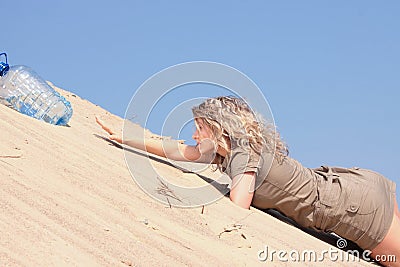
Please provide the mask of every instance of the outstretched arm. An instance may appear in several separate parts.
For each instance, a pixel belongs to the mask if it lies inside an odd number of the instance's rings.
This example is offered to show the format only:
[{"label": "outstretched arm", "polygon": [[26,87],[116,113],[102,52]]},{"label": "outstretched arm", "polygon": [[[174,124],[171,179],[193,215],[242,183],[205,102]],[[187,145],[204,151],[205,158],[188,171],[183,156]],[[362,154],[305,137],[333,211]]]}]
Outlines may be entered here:
[{"label": "outstretched arm", "polygon": [[209,163],[213,161],[214,157],[214,153],[208,153],[210,149],[207,149],[207,152],[203,153],[200,149],[199,145],[195,146],[185,145],[178,141],[174,140],[160,140],[148,138],[143,139],[141,138],[134,138],[127,140],[122,140],[122,137],[113,131],[101,120],[96,116],[96,122],[110,135],[109,137],[110,139],[122,144],[125,144],[134,148],[149,152],[153,154],[167,158],[172,160],[183,161],[188,161],[205,163]]}]

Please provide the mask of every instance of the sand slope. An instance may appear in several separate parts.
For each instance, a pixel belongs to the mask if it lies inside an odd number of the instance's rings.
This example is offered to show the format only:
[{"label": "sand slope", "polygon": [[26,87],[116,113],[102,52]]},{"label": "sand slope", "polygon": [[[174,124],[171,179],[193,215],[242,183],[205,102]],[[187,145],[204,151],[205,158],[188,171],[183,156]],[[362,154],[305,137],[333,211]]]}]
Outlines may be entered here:
[{"label": "sand slope", "polygon": [[[314,250],[318,252],[335,248],[315,238],[256,209],[245,210],[235,206],[226,197],[203,208],[182,209],[159,203],[143,192],[134,182],[125,164],[123,151],[95,135],[106,135],[95,122],[94,116],[99,115],[116,129],[121,129],[123,120],[101,108],[71,93],[58,89],[73,105],[74,115],[68,127],[53,126],[31,118],[0,105],[0,266],[193,266],[255,266],[259,265],[280,266],[300,265],[292,261],[280,262],[275,254],[274,261],[260,262],[257,257],[259,251],[267,245],[270,249],[292,251]],[[160,162],[154,162],[166,174],[176,178],[199,179],[196,175],[184,172]],[[366,266],[371,264],[364,262],[332,262],[326,254],[323,262],[305,262],[310,266]],[[151,175],[143,170],[142,175]],[[139,160],[143,156],[135,155]]]}]

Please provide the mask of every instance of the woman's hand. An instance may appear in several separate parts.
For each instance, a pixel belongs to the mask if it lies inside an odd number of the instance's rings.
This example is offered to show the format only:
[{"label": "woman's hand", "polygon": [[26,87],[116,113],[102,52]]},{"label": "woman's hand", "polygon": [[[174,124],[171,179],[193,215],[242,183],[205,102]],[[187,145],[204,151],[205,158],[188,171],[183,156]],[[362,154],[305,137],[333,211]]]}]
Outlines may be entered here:
[{"label": "woman's hand", "polygon": [[102,120],[100,120],[96,115],[96,121],[102,128],[104,130],[110,135],[109,138],[110,139],[115,141],[121,144],[123,143],[122,138],[121,136],[117,134],[113,131],[107,126],[106,126]]},{"label": "woman's hand", "polygon": [[212,139],[208,138],[203,140],[197,145],[199,150],[202,155],[213,155],[213,157],[215,157],[216,151],[216,144]]}]

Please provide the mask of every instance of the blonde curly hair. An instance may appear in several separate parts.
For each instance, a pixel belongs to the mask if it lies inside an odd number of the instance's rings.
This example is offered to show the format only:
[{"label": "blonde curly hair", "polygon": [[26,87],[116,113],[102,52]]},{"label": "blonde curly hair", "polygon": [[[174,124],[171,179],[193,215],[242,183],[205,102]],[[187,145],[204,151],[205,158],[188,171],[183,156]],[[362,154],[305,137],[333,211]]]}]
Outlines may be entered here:
[{"label": "blonde curly hair", "polygon": [[[250,107],[243,99],[233,96],[220,96],[222,97],[210,98],[199,105],[192,108],[193,115],[195,119],[202,119],[205,124],[210,128],[217,144],[223,148],[229,153],[234,147],[241,146],[260,154],[264,148],[269,152],[274,154],[275,158],[280,162],[289,154],[288,147],[281,139],[279,134],[272,123],[266,123],[264,119],[259,115],[254,113]],[[217,155],[216,162],[218,168],[221,169],[221,165],[223,160],[221,156]]]}]

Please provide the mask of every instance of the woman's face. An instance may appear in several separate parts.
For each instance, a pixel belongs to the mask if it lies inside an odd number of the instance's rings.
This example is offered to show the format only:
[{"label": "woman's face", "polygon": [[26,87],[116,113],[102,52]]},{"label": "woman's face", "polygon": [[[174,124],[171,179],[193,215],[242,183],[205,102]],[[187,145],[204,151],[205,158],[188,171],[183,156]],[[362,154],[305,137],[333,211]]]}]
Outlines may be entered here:
[{"label": "woman's face", "polygon": [[216,141],[211,129],[210,128],[201,118],[197,118],[195,119],[196,129],[192,137],[196,142],[199,149],[202,154],[215,153],[217,153],[225,157],[227,152],[226,150],[221,147],[217,145]]},{"label": "woman's face", "polygon": [[204,123],[203,119],[199,118],[196,118],[195,121],[196,129],[192,137],[196,142],[198,146],[202,141],[213,138],[212,137],[212,132],[210,128]]}]

